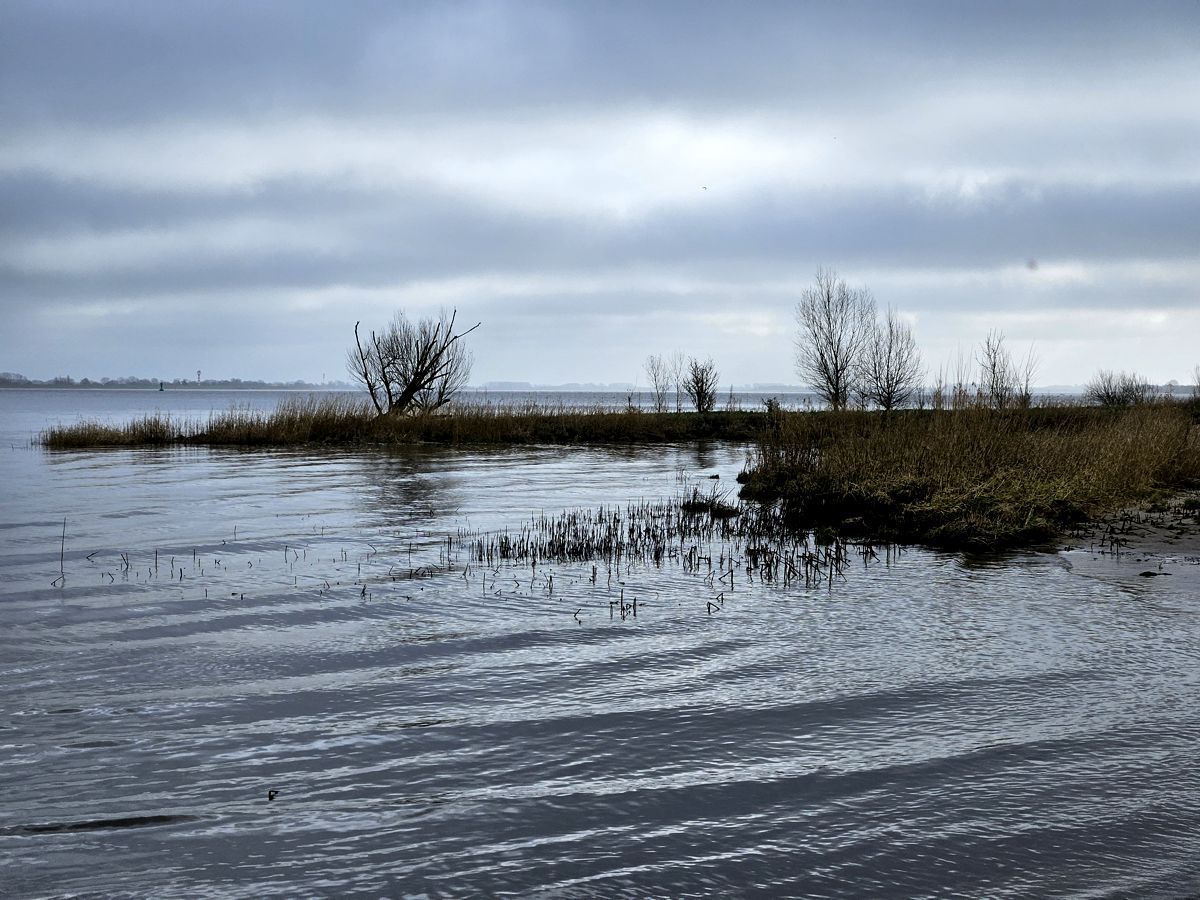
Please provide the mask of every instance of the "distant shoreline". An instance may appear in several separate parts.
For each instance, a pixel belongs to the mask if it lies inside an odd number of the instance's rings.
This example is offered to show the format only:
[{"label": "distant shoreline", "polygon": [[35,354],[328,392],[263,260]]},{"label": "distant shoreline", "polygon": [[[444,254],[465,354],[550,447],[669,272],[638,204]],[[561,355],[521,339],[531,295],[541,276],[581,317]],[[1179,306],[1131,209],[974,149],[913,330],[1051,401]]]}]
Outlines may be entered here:
[{"label": "distant shoreline", "polygon": [[246,382],[235,384],[225,382],[178,384],[163,382],[161,388],[158,384],[140,383],[129,384],[113,383],[72,383],[68,384],[39,382],[17,383],[0,382],[0,390],[104,390],[157,392],[181,391],[265,391],[336,392],[358,392],[358,386],[333,384],[319,385],[304,383],[266,383]]},{"label": "distant shoreline", "polygon": [[[0,381],[0,390],[24,391],[29,390],[95,391],[99,390],[161,392],[230,391],[332,392],[357,393],[362,391],[361,386],[343,383],[314,384],[308,383],[206,382],[200,384],[163,382],[161,388],[155,383],[122,383],[76,382],[68,383]],[[653,392],[649,387],[618,387],[559,385],[544,385],[528,387],[465,387],[458,393],[468,395],[541,394],[593,394],[647,396]],[[731,386],[735,395],[804,396],[817,400],[817,395],[809,389],[797,386],[770,387],[758,385],[735,385]],[[1082,395],[1083,388],[1076,386],[1053,386],[1046,388],[1035,388],[1032,393],[1035,398],[1060,399]]]},{"label": "distant shoreline", "polygon": [[[358,392],[362,390],[359,385],[341,382],[319,384],[300,382],[251,382],[232,380],[182,383],[161,382],[163,391],[176,390],[256,390]],[[648,387],[590,384],[539,385],[521,386],[506,384],[461,388],[459,394],[549,394],[554,393],[644,395],[652,393],[652,389]],[[140,381],[130,383],[112,382],[10,381],[0,380],[0,389],[26,390],[33,389],[68,390],[138,390],[159,392],[160,382]],[[755,384],[735,385],[731,386],[735,393],[762,394],[794,394],[813,395],[810,389],[793,385],[776,386]]]}]

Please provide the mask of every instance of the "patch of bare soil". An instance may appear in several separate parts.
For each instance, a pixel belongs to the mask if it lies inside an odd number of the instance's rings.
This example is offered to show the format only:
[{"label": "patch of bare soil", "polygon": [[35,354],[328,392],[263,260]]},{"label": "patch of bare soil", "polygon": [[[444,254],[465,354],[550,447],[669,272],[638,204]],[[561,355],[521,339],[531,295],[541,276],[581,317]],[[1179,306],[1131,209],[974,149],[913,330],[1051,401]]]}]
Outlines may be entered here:
[{"label": "patch of bare soil", "polygon": [[1165,502],[1138,509],[1126,509],[1108,518],[1077,530],[1059,550],[1070,569],[1081,574],[1113,576],[1120,579],[1169,580],[1173,588],[1195,587],[1200,590],[1200,491],[1187,491]]}]

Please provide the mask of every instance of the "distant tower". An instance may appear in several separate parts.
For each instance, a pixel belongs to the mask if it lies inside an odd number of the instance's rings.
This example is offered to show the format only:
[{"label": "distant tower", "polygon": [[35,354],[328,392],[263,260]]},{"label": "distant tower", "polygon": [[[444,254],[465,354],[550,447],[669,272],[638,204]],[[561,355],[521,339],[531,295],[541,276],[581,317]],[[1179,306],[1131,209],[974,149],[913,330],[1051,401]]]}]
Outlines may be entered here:
[{"label": "distant tower", "polygon": [[201,378],[201,370],[198,369],[196,373],[197,383],[198,384],[200,384]]}]

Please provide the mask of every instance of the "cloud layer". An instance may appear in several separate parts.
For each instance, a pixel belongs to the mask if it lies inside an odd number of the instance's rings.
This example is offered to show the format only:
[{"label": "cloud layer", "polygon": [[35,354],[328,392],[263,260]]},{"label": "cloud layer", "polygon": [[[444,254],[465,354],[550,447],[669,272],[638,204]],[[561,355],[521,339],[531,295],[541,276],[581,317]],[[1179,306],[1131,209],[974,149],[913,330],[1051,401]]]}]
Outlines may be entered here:
[{"label": "cloud layer", "polygon": [[33,376],[207,373],[247,378],[338,378],[353,322],[384,323],[398,305],[417,315],[452,305],[474,322],[475,380],[637,381],[645,354],[676,349],[716,359],[726,381],[792,381],[792,307],[818,266],[832,267],[910,317],[933,368],[1000,327],[1018,349],[1037,343],[1043,383],[1084,381],[1097,367],[1136,368],[1155,380],[1184,379],[1200,359],[1200,107],[1200,5],[1073,4],[678,4],[454,3],[434,4],[6,3],[0,13],[0,368]]}]

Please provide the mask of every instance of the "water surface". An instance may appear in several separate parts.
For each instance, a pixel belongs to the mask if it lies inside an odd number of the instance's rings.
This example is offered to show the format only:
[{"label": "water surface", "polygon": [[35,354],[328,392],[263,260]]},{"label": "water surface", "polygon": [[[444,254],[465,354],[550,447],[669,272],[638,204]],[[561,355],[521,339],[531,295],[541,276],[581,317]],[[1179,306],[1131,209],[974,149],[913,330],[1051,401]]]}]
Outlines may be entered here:
[{"label": "water surface", "polygon": [[[1184,896],[1200,889],[1200,788],[1193,758],[1200,731],[1197,600],[1165,578],[1130,581],[1079,578],[1056,556],[1036,553],[983,562],[914,550],[856,565],[831,587],[780,586],[740,577],[732,588],[669,560],[593,570],[590,564],[476,567],[456,543],[460,532],[517,529],[533,515],[668,497],[692,485],[731,484],[745,451],[729,446],[364,452],[156,450],[52,454],[30,447],[29,436],[47,423],[98,413],[71,391],[31,405],[28,392],[0,393],[0,880],[6,896],[118,895],[198,897],[397,896]],[[637,617],[613,612],[614,598],[640,598]],[[105,414],[128,415],[130,401],[117,397]]]}]

